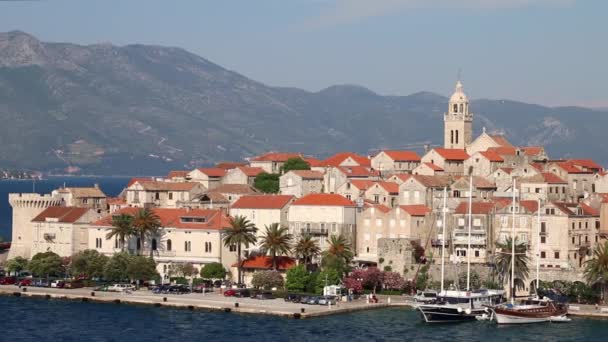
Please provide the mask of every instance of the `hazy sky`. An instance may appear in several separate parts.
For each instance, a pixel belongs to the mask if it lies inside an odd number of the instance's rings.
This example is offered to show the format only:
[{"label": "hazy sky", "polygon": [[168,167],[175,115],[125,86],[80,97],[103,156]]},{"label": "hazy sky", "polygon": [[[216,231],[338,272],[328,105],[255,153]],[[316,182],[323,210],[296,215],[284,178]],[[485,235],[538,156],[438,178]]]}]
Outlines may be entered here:
[{"label": "hazy sky", "polygon": [[211,1],[199,0],[64,0],[12,1],[0,0],[0,31],[24,30],[46,41],[65,41],[85,44],[109,42],[119,45],[142,43],[179,46],[256,80],[275,86],[293,86],[315,91],[334,84],[360,84],[381,94],[404,95],[427,89],[445,95],[451,93],[460,67],[465,88],[471,98],[505,98],[552,105],[608,106],[608,0],[244,0],[240,1],[224,0]]}]

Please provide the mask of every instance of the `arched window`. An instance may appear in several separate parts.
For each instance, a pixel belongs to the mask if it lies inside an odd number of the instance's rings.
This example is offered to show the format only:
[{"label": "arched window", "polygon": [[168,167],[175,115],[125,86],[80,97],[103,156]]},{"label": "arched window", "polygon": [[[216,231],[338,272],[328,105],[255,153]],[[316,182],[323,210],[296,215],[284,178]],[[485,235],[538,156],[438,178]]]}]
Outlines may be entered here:
[{"label": "arched window", "polygon": [[151,244],[151,249],[154,251],[158,250],[157,249],[157,241],[156,239],[152,239]]},{"label": "arched window", "polygon": [[460,104],[460,109],[459,109],[461,113],[465,112],[463,110],[463,104]]},{"label": "arched window", "polygon": [[168,239],[166,243],[166,247],[167,251],[171,251],[172,249],[172,243],[171,239]]},{"label": "arched window", "polygon": [[454,130],[452,130],[450,131],[451,135],[451,139],[450,140],[452,145],[454,142]]},{"label": "arched window", "polygon": [[456,113],[458,112],[458,106],[459,105],[455,104],[453,106],[453,112]]}]

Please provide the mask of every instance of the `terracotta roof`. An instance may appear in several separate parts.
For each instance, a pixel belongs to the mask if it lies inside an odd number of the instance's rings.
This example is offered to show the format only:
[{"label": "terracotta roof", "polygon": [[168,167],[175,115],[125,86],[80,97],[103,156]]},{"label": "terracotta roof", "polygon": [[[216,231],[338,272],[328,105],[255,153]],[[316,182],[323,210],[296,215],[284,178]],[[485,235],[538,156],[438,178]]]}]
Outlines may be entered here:
[{"label": "terracotta roof", "polygon": [[330,166],[337,167],[347,159],[350,158],[356,162],[360,166],[371,166],[371,162],[368,158],[358,154],[351,152],[341,152],[343,153],[338,153],[322,161],[322,165],[326,166]]},{"label": "terracotta roof", "polygon": [[540,163],[531,163],[529,164],[537,170],[541,172],[545,170],[544,169],[545,165]]},{"label": "terracotta roof", "polygon": [[333,206],[350,207],[354,207],[355,203],[349,200],[341,195],[337,194],[329,194],[323,193],[315,194],[317,193],[312,193],[294,201],[291,205],[304,206]]},{"label": "terracotta roof", "polygon": [[516,148],[511,146],[502,146],[498,147],[492,147],[487,149],[487,151],[493,152],[498,154],[499,155],[516,155]]},{"label": "terracotta roof", "polygon": [[528,212],[532,213],[536,213],[538,209],[538,201],[534,200],[520,200],[519,203],[519,205],[525,208]]},{"label": "terracotta roof", "polygon": [[[597,210],[583,203],[576,203],[554,202],[550,202],[564,213],[570,216],[599,216],[600,214]],[[579,206],[582,210],[582,215],[578,215],[578,210]]]},{"label": "terracotta roof", "polygon": [[367,204],[371,207],[375,207],[374,208],[379,210],[384,213],[387,213],[391,211],[391,209],[387,206],[381,204],[373,203],[371,203]]},{"label": "terracotta roof", "polygon": [[603,170],[603,167],[591,159],[570,159],[572,160],[568,160],[568,161],[577,166],[578,166],[591,170],[599,171]]},{"label": "terracotta roof", "polygon": [[239,198],[231,207],[237,209],[281,209],[285,207],[294,197],[290,195],[246,195]]},{"label": "terracotta roof", "polygon": [[152,178],[151,177],[143,178],[139,177],[141,178],[131,178],[127,185],[127,187],[129,187],[135,183],[135,182],[139,182],[141,184],[145,182],[152,182],[156,181]]},{"label": "terracotta roof", "polygon": [[137,181],[142,187],[146,191],[189,191],[198,186],[200,186],[200,183],[192,182],[169,182],[151,181],[147,181],[141,182]]},{"label": "terracotta roof", "polygon": [[248,177],[255,177],[261,173],[265,172],[263,168],[257,167],[241,166],[237,168],[242,172]]},{"label": "terracotta roof", "polygon": [[322,166],[322,161],[318,159],[311,157],[305,157],[302,159],[308,163],[310,167],[317,167]]},{"label": "terracotta roof", "polygon": [[354,179],[356,180],[350,180],[351,185],[362,191],[364,191],[375,184],[375,181],[369,180],[358,180]]},{"label": "terracotta roof", "polygon": [[218,192],[211,191],[206,193],[195,197],[195,200],[197,200],[202,203],[216,203],[214,204],[223,203],[230,203],[230,202],[222,193]]},{"label": "terracotta roof", "polygon": [[433,149],[441,156],[445,159],[448,160],[459,161],[463,161],[469,158],[469,156],[464,149],[452,149],[438,148]]},{"label": "terracotta roof", "polygon": [[238,167],[244,166],[248,165],[246,163],[238,162],[220,162],[215,165],[215,168],[218,168],[226,170],[234,169]]},{"label": "terracotta roof", "polygon": [[568,183],[556,175],[552,173],[546,173],[544,172],[540,174],[530,177],[522,178],[519,183],[537,183],[558,184],[566,184]]},{"label": "terracotta roof", "polygon": [[94,197],[95,198],[104,198],[107,196],[97,187],[69,187],[65,188],[58,189],[58,193],[70,193],[76,198]]},{"label": "terracotta roof", "polygon": [[[479,176],[473,176],[473,187],[478,188],[496,188],[496,184],[494,182],[490,181],[483,177]],[[469,186],[469,177],[465,176],[462,176],[458,178],[458,183],[459,183],[464,187],[468,188]]]},{"label": "terracotta roof", "polygon": [[451,182],[451,178],[449,176],[445,176],[441,175],[442,176],[434,175],[436,176],[416,175],[412,175],[411,179],[412,178],[416,180],[426,187],[438,188],[438,187],[442,188],[446,186],[450,186]]},{"label": "terracotta roof", "polygon": [[[241,263],[242,268],[249,269],[271,269],[273,264],[272,257],[268,256],[255,256],[255,257],[244,260]],[[277,256],[276,261],[278,270],[286,270],[292,268],[296,266],[296,262],[293,258],[285,256]],[[237,265],[236,263],[231,266],[236,267]]]},{"label": "terracotta roof", "polygon": [[303,156],[299,153],[279,152],[268,152],[268,153],[258,156],[252,159],[252,161],[265,161],[284,162],[292,158],[297,158],[297,157],[301,158]]},{"label": "terracotta roof", "polygon": [[112,198],[108,198],[106,199],[106,203],[109,205],[125,205],[126,203],[126,199],[121,197],[114,197]]},{"label": "terracotta roof", "polygon": [[513,145],[508,141],[504,135],[489,135],[498,145],[503,146],[512,147]]},{"label": "terracotta roof", "polygon": [[[472,214],[490,214],[493,209],[497,207],[497,202],[472,202],[472,206],[471,208]],[[469,206],[468,201],[461,202],[456,208],[454,213],[458,214],[468,214]]]},{"label": "terracotta roof", "polygon": [[170,171],[167,177],[167,178],[171,179],[172,178],[186,178],[190,172],[191,171],[172,170],[174,171]]},{"label": "terracotta roof", "polygon": [[403,182],[407,181],[411,176],[411,174],[394,174],[388,179],[396,178]]},{"label": "terracotta roof", "polygon": [[337,170],[338,169],[344,173],[348,178],[353,177],[359,177],[364,178],[368,177],[379,176],[379,172],[370,168],[371,167],[359,166],[345,166],[343,167],[337,167]]},{"label": "terracotta roof", "polygon": [[221,168],[198,168],[197,170],[206,175],[209,177],[222,177],[226,174],[226,170]]},{"label": "terracotta roof", "polygon": [[388,150],[384,151],[379,152],[381,153],[383,152],[394,161],[416,161],[420,162],[421,158],[417,153],[412,151],[392,150]]},{"label": "terracotta roof", "polygon": [[230,194],[249,194],[258,193],[258,191],[253,187],[249,185],[245,184],[222,184],[208,191],[209,192],[223,193]]},{"label": "terracotta roof", "polygon": [[511,174],[514,169],[515,168],[501,168],[498,170],[501,170],[506,173],[509,174]]},{"label": "terracotta roof", "polygon": [[45,222],[47,218],[57,219],[57,222],[66,223],[74,223],[89,211],[89,208],[71,207],[66,207],[52,206],[47,208],[34,218],[31,222]]},{"label": "terracotta roof", "polygon": [[585,215],[592,216],[600,216],[600,212],[596,209],[584,203],[580,203],[581,208],[582,208]]},{"label": "terracotta roof", "polygon": [[429,168],[433,170],[434,171],[445,171],[442,168],[432,163],[428,162],[422,164]]},{"label": "terracotta roof", "polygon": [[[230,219],[224,211],[220,209],[198,209],[176,208],[153,208],[152,211],[159,217],[162,227],[167,228],[196,229],[225,229],[231,227],[230,223]],[[92,225],[97,226],[112,226],[112,221],[113,217],[121,214],[134,215],[141,208],[128,207],[120,210],[99,220]],[[204,222],[191,222],[195,219],[204,219]]]},{"label": "terracotta roof", "polygon": [[299,176],[304,179],[318,179],[322,180],[323,178],[323,173],[317,171],[305,170],[293,170],[289,172],[291,172]]},{"label": "terracotta roof", "polygon": [[493,151],[486,151],[482,152],[478,152],[487,159],[492,162],[504,162],[504,159],[497,153]]},{"label": "terracotta roof", "polygon": [[574,163],[570,162],[557,162],[556,164],[566,172],[569,174],[588,174],[593,172],[591,171],[586,171],[582,169],[582,168],[575,165]]},{"label": "terracotta roof", "polygon": [[399,184],[392,182],[382,181],[378,181],[380,182],[376,182],[376,184],[384,189],[388,192],[394,194],[398,194],[399,192]]},{"label": "terracotta roof", "polygon": [[524,147],[520,147],[520,148],[524,153],[526,155],[531,156],[535,156],[541,154],[543,147],[539,146],[528,146]]},{"label": "terracotta roof", "polygon": [[401,205],[400,208],[408,213],[409,215],[414,216],[425,216],[432,211],[431,210],[431,209],[424,205]]}]

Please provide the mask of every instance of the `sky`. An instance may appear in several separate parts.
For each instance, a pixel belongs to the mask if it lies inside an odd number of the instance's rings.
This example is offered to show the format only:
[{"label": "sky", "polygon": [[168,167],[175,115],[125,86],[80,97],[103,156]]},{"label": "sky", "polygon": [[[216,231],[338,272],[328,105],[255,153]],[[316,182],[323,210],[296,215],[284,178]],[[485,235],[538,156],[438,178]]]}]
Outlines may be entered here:
[{"label": "sky", "polygon": [[420,91],[430,91],[445,95],[451,94],[459,74],[470,98],[510,99],[553,106],[576,105],[608,108],[608,1],[604,0],[240,0],[38,0],[0,0],[0,31],[22,30],[44,41],[71,42],[81,44],[110,43],[121,45],[140,43],[181,47],[255,80],[274,86],[296,87],[316,91],[335,84],[358,84],[383,95],[406,95]]}]

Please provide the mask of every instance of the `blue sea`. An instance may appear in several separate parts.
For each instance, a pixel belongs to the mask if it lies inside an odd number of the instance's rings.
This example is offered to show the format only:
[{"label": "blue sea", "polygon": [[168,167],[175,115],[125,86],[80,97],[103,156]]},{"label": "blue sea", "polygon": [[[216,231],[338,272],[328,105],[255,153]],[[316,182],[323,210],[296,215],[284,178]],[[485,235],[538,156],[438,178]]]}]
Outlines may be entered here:
[{"label": "blue sea", "polygon": [[275,341],[448,341],[456,342],[497,341],[605,341],[608,334],[608,321],[592,319],[574,319],[569,323],[553,323],[518,326],[501,326],[488,322],[473,322],[460,324],[432,325],[421,323],[418,314],[410,309],[384,309],[311,319],[299,320],[266,316],[255,316],[239,314],[180,310],[119,304],[100,304],[25,298],[1,297],[0,304],[5,314],[0,323],[0,341],[174,341],[246,341],[250,342]]},{"label": "blue sea", "polygon": [[35,192],[44,194],[48,194],[53,190],[63,186],[72,187],[92,186],[97,183],[107,196],[117,196],[127,184],[131,177],[49,177],[48,179],[36,181],[28,180],[0,180],[0,237],[3,237],[5,241],[10,241],[11,237],[12,217],[12,211],[8,201],[8,193],[28,193]]}]

